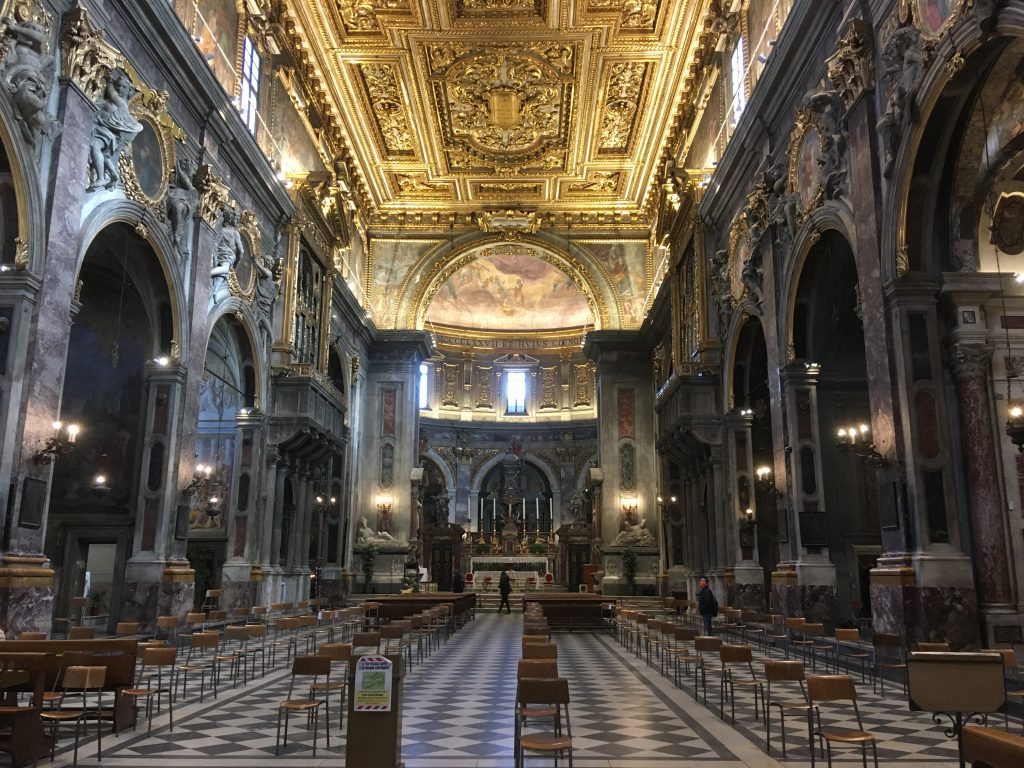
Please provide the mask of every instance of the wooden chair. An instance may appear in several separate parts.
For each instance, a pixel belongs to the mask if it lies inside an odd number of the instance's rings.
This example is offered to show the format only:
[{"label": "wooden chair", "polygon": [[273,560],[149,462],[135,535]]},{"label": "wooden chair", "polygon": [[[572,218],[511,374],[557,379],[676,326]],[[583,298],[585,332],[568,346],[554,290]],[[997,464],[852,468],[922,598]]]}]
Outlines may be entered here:
[{"label": "wooden chair", "polygon": [[[42,712],[46,678],[49,664],[45,654],[32,652],[5,653],[0,656],[0,716],[4,723],[4,737],[0,743],[0,751],[9,754],[11,766],[26,765],[31,758],[34,764],[41,752],[45,753],[45,746],[39,743],[39,737],[44,735],[40,718]],[[22,692],[30,694],[25,701],[19,696]]]},{"label": "wooden chair", "polygon": [[523,659],[540,659],[557,660],[557,646],[553,643],[534,643],[523,645]]},{"label": "wooden chair", "polygon": [[[870,733],[865,731],[857,703],[856,688],[851,675],[812,675],[807,677],[807,689],[810,705],[817,708],[814,710],[816,725],[813,734],[819,741],[825,751],[829,768],[832,766],[832,748],[857,748],[861,750],[862,760],[866,766],[867,758],[867,747],[871,746],[875,768],[878,768],[877,747],[877,739]],[[823,727],[820,719],[821,703],[849,702],[853,711],[857,727],[853,729],[830,725]],[[815,750],[812,742],[811,748],[812,768],[815,764]]]},{"label": "wooden chair", "polygon": [[872,637],[872,643],[874,651],[874,669],[873,692],[877,683],[881,690],[881,696],[885,696],[885,671],[898,671],[903,683],[902,688],[905,696],[906,690],[906,665],[903,638],[897,634],[875,632]]},{"label": "wooden chair", "polygon": [[691,662],[696,659],[687,643],[692,643],[698,634],[697,630],[688,627],[673,625],[674,644],[669,651],[673,666],[674,682],[677,687],[681,687],[682,676],[680,670],[684,670],[684,674],[689,675]]},{"label": "wooden chair", "polygon": [[166,695],[169,713],[169,728],[173,732],[173,697],[175,677],[175,668],[178,650],[174,647],[148,647],[143,649],[141,655],[142,663],[139,675],[140,687],[121,689],[118,695],[130,697],[138,706],[138,700],[145,699],[148,723],[147,734],[151,734],[154,698],[159,711],[161,695]]},{"label": "wooden chair", "polygon": [[67,637],[68,640],[90,640],[95,639],[95,628],[93,627],[76,626],[69,629]]},{"label": "wooden chair", "polygon": [[[82,720],[88,715],[95,715],[97,726],[97,760],[101,759],[102,749],[102,713],[101,694],[106,678],[106,666],[71,666],[66,669],[63,678],[63,694],[56,709],[42,711],[39,716],[43,724],[51,725],[51,760],[53,759],[58,730],[63,723],[75,722],[75,740],[73,765],[77,766],[77,762],[81,725]],[[65,709],[64,704],[68,697],[80,696],[82,700],[82,708],[72,709]],[[89,693],[95,693],[95,707],[89,708]]]},{"label": "wooden chair", "polygon": [[339,691],[339,728],[343,727],[346,705],[345,700],[347,688],[347,673],[352,653],[352,645],[348,643],[325,643],[318,649],[318,655],[325,656],[331,660],[332,673],[336,664],[341,667],[340,676],[327,680],[313,683],[311,690],[314,699],[318,693],[326,697],[333,691]]},{"label": "wooden chair", "polygon": [[248,645],[251,632],[247,626],[225,626],[220,651],[214,656],[215,676],[219,682],[222,676],[221,670],[222,664],[227,664],[230,676],[236,687],[238,683],[239,672],[244,686],[248,681],[249,662],[253,658],[248,652]]},{"label": "wooden chair", "polygon": [[375,654],[380,652],[381,638],[380,632],[372,631],[374,632],[363,632],[355,633],[352,640],[353,655]]},{"label": "wooden chair", "polygon": [[[811,722],[809,715],[813,708],[807,696],[803,662],[796,660],[764,660],[764,666],[766,686],[764,703],[766,734],[766,750],[771,753],[771,707],[778,707],[780,719],[782,747],[782,757],[786,758],[786,739],[785,718],[786,712],[799,712],[808,724],[808,739],[813,748],[813,740],[810,728]],[[776,697],[771,689],[774,683],[776,692],[784,695]],[[798,689],[799,697],[793,697],[793,688]]]},{"label": "wooden chair", "polygon": [[187,695],[187,687],[189,674],[200,674],[200,704],[205,696],[206,674],[210,673],[215,699],[218,692],[217,670],[215,656],[219,647],[220,641],[219,633],[211,632],[209,633],[195,633],[191,635],[189,649],[185,663],[178,666],[177,682],[181,682],[181,694],[184,699]]},{"label": "wooden chair", "polygon": [[806,622],[805,617],[784,617],[784,625],[786,634],[785,641],[785,656],[788,660],[791,652],[791,647],[794,643],[794,639],[798,639],[799,630]]},{"label": "wooden chair", "polygon": [[46,640],[48,635],[44,632],[38,632],[28,631],[26,632],[22,632],[18,639],[23,640]]},{"label": "wooden chair", "polygon": [[863,646],[860,630],[853,628],[835,628],[835,660],[837,673],[840,659],[847,659],[847,669],[852,670],[852,660],[859,663],[862,683],[866,682],[866,676],[872,655],[870,651]]},{"label": "wooden chair", "polygon": [[[752,689],[754,693],[755,720],[759,719],[759,713],[762,708],[761,700],[764,694],[763,681],[758,679],[753,667],[753,653],[751,647],[743,645],[731,645],[723,644],[719,649],[720,665],[720,714],[724,720],[724,702],[727,696],[731,702],[731,714],[732,724],[735,725],[735,697],[736,687]],[[749,677],[736,675],[734,670],[742,669]]]},{"label": "wooden chair", "polygon": [[915,647],[916,652],[952,652],[949,643],[945,642],[918,642]]},{"label": "wooden chair", "polygon": [[553,721],[553,727],[551,733],[522,733],[522,727],[518,728],[518,748],[516,766],[521,768],[527,753],[537,753],[550,756],[556,759],[564,755],[568,756],[569,768],[573,766],[571,723],[569,712],[570,700],[568,682],[565,678],[544,679],[524,678],[518,681],[516,701],[518,709],[529,710],[535,707],[554,707],[556,712]]},{"label": "wooden chair", "polygon": [[[279,704],[277,722],[277,738],[275,748],[275,755],[280,755],[282,717],[284,722],[284,746],[287,747],[288,733],[288,724],[292,714],[297,713],[302,714],[312,721],[313,731],[313,753],[315,757],[320,709],[322,705],[325,711],[325,730],[327,747],[330,748],[329,698],[317,699],[313,697],[314,686],[321,682],[330,682],[331,659],[326,656],[296,656],[292,663],[292,673],[287,698]],[[309,693],[307,697],[299,699],[293,697],[295,685],[297,678],[312,678],[309,683]]]},{"label": "wooden chair", "polygon": [[155,638],[170,640],[176,638],[179,621],[177,617],[169,615],[157,616],[155,627],[156,626]]},{"label": "wooden chair", "polygon": [[705,706],[707,702],[706,689],[707,672],[716,672],[720,671],[720,666],[713,666],[708,663],[708,658],[717,658],[719,650],[723,644],[722,637],[698,635],[694,639],[694,646],[696,653],[694,668],[694,689],[693,693],[695,700],[697,695],[697,685],[699,676]]},{"label": "wooden chair", "polygon": [[137,636],[139,633],[140,624],[136,621],[128,621],[124,622],[118,622],[115,631],[115,635],[119,637],[126,637]]},{"label": "wooden chair", "polygon": [[544,574],[544,591],[554,591],[554,577],[552,573],[548,572]]},{"label": "wooden chair", "polygon": [[[556,730],[559,726],[555,719],[559,713],[558,707],[550,704],[538,706],[524,707],[517,702],[515,708],[514,761],[519,761],[519,739],[522,727],[530,719],[537,719],[552,718],[552,728]],[[540,679],[554,679],[558,677],[557,660],[520,659],[517,668],[517,681],[525,678]]]}]

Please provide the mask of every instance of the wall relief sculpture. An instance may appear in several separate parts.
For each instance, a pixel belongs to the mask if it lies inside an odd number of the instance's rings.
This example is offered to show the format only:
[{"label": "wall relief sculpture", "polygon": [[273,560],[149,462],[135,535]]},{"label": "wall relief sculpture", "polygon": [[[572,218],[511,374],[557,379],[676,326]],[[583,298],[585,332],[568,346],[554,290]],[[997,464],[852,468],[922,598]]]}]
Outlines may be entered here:
[{"label": "wall relief sculpture", "polygon": [[895,160],[906,126],[913,117],[915,101],[925,70],[925,52],[920,32],[915,27],[907,25],[896,29],[885,43],[881,54],[883,70],[880,79],[884,86],[886,99],[884,113],[875,127],[882,143],[883,158],[883,176],[890,177],[894,168]]},{"label": "wall relief sculpture", "polygon": [[214,265],[210,273],[212,278],[226,281],[238,263],[242,262],[246,257],[246,247],[238,228],[240,220],[240,214],[238,210],[230,206],[224,208],[221,229],[214,255]]},{"label": "wall relief sculpture", "polygon": [[130,108],[130,100],[138,91],[128,74],[122,69],[118,68],[111,71],[97,104],[90,144],[90,182],[86,191],[94,191],[101,188],[113,189],[121,179],[119,168],[123,151],[143,129],[143,125],[133,115]]},{"label": "wall relief sculpture", "polygon": [[[273,308],[281,291],[281,282],[284,271],[284,262],[282,258],[272,259],[269,255],[264,257],[254,256],[254,266],[256,273],[256,281],[254,301],[254,306],[257,311],[259,328],[266,337],[268,345],[273,338],[272,320],[273,316]],[[358,357],[353,359],[358,370]]]},{"label": "wall relief sculpture", "polygon": [[52,140],[62,131],[62,125],[48,110],[47,105],[56,74],[56,59],[48,50],[48,39],[52,16],[44,10],[38,0],[20,0],[3,10],[6,14],[2,20],[3,34],[0,51],[3,84],[12,101],[16,118],[23,138],[31,147],[37,147],[42,136]]},{"label": "wall relief sculpture", "polygon": [[871,25],[860,19],[852,19],[847,28],[847,33],[837,41],[835,53],[827,59],[828,77],[838,91],[845,109],[849,109],[862,94],[874,88],[874,37]]}]

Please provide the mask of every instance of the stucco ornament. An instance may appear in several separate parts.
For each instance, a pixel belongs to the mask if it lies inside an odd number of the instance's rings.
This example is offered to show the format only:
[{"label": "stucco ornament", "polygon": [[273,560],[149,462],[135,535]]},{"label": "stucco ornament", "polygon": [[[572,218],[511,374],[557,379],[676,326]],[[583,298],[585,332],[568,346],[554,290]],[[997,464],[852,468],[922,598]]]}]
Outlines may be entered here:
[{"label": "stucco ornament", "polygon": [[179,257],[189,257],[191,253],[191,234],[192,216],[198,197],[193,181],[196,169],[194,161],[185,155],[177,158],[174,171],[171,177],[165,201],[165,211],[170,228],[175,251]]},{"label": "stucco ornament", "polygon": [[142,129],[142,125],[132,114],[129,108],[129,100],[138,91],[124,70],[116,69],[111,72],[97,105],[90,147],[90,168],[92,179],[87,191],[93,191],[100,188],[113,189],[120,179],[119,163],[122,152]]},{"label": "stucco ornament", "polygon": [[47,109],[49,97],[55,78],[56,64],[55,57],[49,54],[47,49],[48,27],[33,18],[27,6],[23,5],[15,9],[25,18],[4,18],[2,22],[5,28],[3,32],[5,55],[2,65],[4,86],[11,98],[19,128],[25,141],[35,148],[43,136],[51,140],[61,132],[63,126]]},{"label": "stucco ornament", "polygon": [[915,100],[925,69],[925,52],[919,31],[914,26],[904,26],[895,30],[882,50],[883,71],[881,77],[886,89],[886,106],[883,114],[876,126],[884,151],[883,175],[887,178],[891,176],[899,146],[907,123],[912,116]]},{"label": "stucco ornament", "polygon": [[211,278],[226,278],[233,268],[245,255],[245,247],[238,227],[240,216],[238,211],[230,207],[224,207],[222,225],[220,236],[216,248],[214,267],[211,271]]},{"label": "stucco ornament", "polygon": [[280,282],[284,267],[282,259],[273,260],[268,256],[255,260],[255,266],[257,281],[254,302],[258,315],[259,327],[269,338],[273,338],[272,324],[273,308],[280,293]]}]

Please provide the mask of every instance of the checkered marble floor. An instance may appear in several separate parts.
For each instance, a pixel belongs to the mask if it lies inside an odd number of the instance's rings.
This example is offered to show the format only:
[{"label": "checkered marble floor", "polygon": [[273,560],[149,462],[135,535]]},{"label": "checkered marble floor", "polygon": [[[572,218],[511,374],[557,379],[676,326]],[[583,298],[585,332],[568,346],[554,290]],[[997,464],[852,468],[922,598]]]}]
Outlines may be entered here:
[{"label": "checkered marble floor", "polygon": [[[573,703],[570,713],[575,748],[574,764],[582,768],[763,768],[811,764],[803,722],[788,724],[788,759],[782,762],[776,735],[771,756],[765,752],[763,723],[755,723],[752,696],[743,692],[738,698],[735,728],[719,718],[717,681],[709,681],[709,706],[694,700],[690,681],[680,690],[654,666],[622,648],[610,635],[585,633],[557,633],[560,672],[569,679]],[[517,661],[520,657],[521,615],[481,614],[406,677],[402,754],[406,768],[512,768],[513,734],[512,712]],[[311,754],[312,735],[298,717],[293,720],[288,747],[274,757],[277,704],[286,697],[289,675],[281,668],[249,686],[223,690],[218,699],[176,708],[174,733],[168,730],[166,714],[154,719],[153,734],[147,737],[144,728],[116,737],[105,737],[103,763],[96,763],[94,740],[82,748],[79,764],[148,768],[207,767],[244,768],[344,766],[345,738],[337,732],[337,707],[332,707],[331,747],[327,748],[321,731],[316,757]],[[907,712],[905,700],[892,693],[884,700],[860,689],[865,728],[880,736],[879,761],[884,768],[956,766],[956,748],[926,714]],[[859,756],[850,752],[835,759],[837,765],[859,764]],[[67,747],[51,765],[71,765],[71,752]],[[528,766],[552,764],[536,758]]]}]

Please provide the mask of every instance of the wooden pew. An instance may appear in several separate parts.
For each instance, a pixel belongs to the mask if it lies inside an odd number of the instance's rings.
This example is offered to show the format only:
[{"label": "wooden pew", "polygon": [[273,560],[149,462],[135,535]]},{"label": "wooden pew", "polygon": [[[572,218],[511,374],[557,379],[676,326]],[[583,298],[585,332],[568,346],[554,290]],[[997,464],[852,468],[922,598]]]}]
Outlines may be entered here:
[{"label": "wooden pew", "polygon": [[[48,757],[49,743],[43,732],[40,719],[45,681],[46,657],[40,653],[0,653],[0,694],[3,698],[0,707],[0,751],[11,755],[11,766],[29,765],[37,757]],[[21,692],[32,694],[29,702],[18,701]]]},{"label": "wooden pew", "polygon": [[134,686],[135,667],[138,645],[136,640],[107,638],[95,640],[0,641],[0,655],[32,653],[43,655],[44,688],[48,690],[54,686],[60,670],[59,656],[66,652],[77,652],[83,654],[82,659],[76,663],[93,666],[105,666],[107,670],[104,690],[116,692],[113,710],[109,715],[118,731],[134,725],[136,715],[134,702],[117,694],[120,689]]},{"label": "wooden pew", "polygon": [[1018,768],[1024,764],[1024,737],[993,728],[967,724],[963,729],[962,742],[963,747],[962,756],[964,761],[971,764],[975,768]]}]

